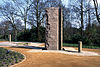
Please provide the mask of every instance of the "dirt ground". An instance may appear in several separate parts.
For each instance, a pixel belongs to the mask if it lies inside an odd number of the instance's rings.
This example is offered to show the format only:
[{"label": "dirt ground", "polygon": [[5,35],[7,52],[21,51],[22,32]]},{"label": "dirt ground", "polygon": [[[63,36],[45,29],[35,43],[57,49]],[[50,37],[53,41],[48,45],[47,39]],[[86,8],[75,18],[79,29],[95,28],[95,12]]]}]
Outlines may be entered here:
[{"label": "dirt ground", "polygon": [[[17,51],[24,54],[26,56],[26,60],[23,62],[17,65],[12,66],[15,67],[100,67],[100,56],[93,56],[95,57],[91,56],[90,57],[88,56],[81,56],[71,55],[56,53],[46,53],[36,52],[38,53],[26,52],[32,49],[20,48],[16,48],[8,47],[4,47],[11,50]],[[83,49],[85,50],[92,51],[100,53],[100,50],[98,49]]]},{"label": "dirt ground", "polygon": [[0,41],[1,42],[9,42],[7,41]]}]

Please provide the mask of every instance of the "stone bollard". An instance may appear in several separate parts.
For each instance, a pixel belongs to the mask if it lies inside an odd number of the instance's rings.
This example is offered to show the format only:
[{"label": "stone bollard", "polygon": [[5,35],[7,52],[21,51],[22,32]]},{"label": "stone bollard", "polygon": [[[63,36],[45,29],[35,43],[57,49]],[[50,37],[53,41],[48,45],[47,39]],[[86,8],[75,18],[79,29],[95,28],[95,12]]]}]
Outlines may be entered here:
[{"label": "stone bollard", "polygon": [[9,42],[11,42],[11,33],[9,36]]},{"label": "stone bollard", "polygon": [[79,53],[82,52],[82,41],[79,41],[78,50]]}]

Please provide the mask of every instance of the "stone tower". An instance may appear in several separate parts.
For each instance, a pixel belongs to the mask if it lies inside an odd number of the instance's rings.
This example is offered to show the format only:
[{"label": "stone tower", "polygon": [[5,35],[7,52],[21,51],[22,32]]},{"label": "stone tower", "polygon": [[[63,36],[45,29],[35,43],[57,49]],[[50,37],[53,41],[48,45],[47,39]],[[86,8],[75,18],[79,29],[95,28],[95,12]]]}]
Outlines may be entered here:
[{"label": "stone tower", "polygon": [[61,50],[63,41],[63,25],[62,12],[61,8],[53,7],[49,7],[51,8],[47,8],[46,11],[47,18],[46,29],[46,35],[45,48],[48,50]]}]

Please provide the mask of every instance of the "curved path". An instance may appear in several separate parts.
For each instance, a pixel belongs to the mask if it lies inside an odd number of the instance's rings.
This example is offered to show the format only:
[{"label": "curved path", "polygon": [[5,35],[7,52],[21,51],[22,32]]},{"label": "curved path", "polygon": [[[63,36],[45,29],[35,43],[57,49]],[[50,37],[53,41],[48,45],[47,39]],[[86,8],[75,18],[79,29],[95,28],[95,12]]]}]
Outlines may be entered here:
[{"label": "curved path", "polygon": [[[37,53],[31,52],[27,52],[32,49],[23,48],[19,48],[9,47],[4,47],[11,50],[17,51],[25,55],[26,56],[26,60],[23,62],[13,66],[14,67],[100,67],[100,56],[93,56],[95,57],[91,56],[92,57],[86,56],[81,56],[69,55],[57,53],[50,53],[36,52]],[[85,50],[94,51],[100,53],[100,50],[96,49],[83,49]]]}]

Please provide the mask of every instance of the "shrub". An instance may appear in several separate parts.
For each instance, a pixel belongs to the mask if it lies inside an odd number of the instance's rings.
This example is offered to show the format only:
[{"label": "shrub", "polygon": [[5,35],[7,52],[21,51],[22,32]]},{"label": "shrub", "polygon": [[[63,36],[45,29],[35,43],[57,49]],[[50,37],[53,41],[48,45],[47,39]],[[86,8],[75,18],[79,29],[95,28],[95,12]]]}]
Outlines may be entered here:
[{"label": "shrub", "polygon": [[40,36],[39,34],[40,38],[39,40],[37,37],[37,27],[34,27],[31,29],[30,30],[28,29],[24,32],[19,33],[17,37],[17,38],[19,41],[23,41],[36,42],[44,42],[45,40],[45,28],[41,26],[39,28]]},{"label": "shrub", "polygon": [[20,62],[18,61],[24,59],[24,56],[19,53],[7,50],[8,49],[0,48],[0,67],[5,67],[6,66],[7,67],[12,64]]},{"label": "shrub", "polygon": [[72,37],[72,43],[78,43],[78,41],[82,41],[82,39],[81,35],[77,34],[74,34]]}]

